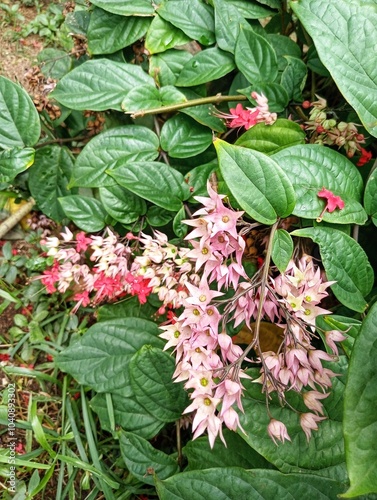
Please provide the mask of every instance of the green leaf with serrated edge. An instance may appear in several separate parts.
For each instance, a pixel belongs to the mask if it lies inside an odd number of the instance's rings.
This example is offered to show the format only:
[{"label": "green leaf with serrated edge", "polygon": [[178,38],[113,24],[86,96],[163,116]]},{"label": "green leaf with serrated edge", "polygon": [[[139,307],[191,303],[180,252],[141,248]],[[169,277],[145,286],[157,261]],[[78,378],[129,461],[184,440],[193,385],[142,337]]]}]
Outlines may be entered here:
[{"label": "green leaf with serrated edge", "polygon": [[[267,412],[265,395],[261,391],[261,385],[250,381],[244,383],[245,389],[243,400],[244,413],[240,415],[240,422],[246,434],[239,431],[239,435],[255,450],[285,474],[298,473],[311,473],[321,476],[343,481],[347,480],[342,429],[343,395],[347,369],[347,360],[345,356],[341,356],[337,362],[326,363],[326,368],[330,369],[335,373],[342,375],[332,379],[333,386],[328,397],[322,401],[327,419],[318,424],[318,430],[312,432],[310,441],[308,442],[299,422],[299,415],[287,406],[282,407],[274,392],[269,403],[269,410],[272,416],[286,425],[291,441],[276,446],[269,436],[267,430],[270,419]],[[303,403],[301,395],[290,390],[286,395],[288,403],[300,413],[309,411]],[[259,377],[259,369],[254,369],[247,372],[255,379]]]},{"label": "green leaf with serrated edge", "polygon": [[290,37],[278,34],[273,33],[266,36],[269,42],[273,47],[276,53],[279,71],[283,71],[289,62],[283,57],[288,55],[297,58],[301,59],[301,50],[298,44],[291,39]]},{"label": "green leaf with serrated edge", "polygon": [[153,84],[153,80],[148,74],[144,72],[140,66],[112,61],[108,59],[96,59],[84,63],[73,70],[61,79],[50,96],[55,98],[57,101],[70,108],[77,110],[88,110],[101,111],[109,109],[121,111],[121,104],[125,96],[130,90],[139,85],[146,84]]},{"label": "green leaf with serrated edge", "polygon": [[196,40],[203,45],[211,45],[216,42],[214,31],[214,15],[213,8],[206,4],[200,0],[169,0],[158,7],[157,11],[160,16],[180,29],[189,37],[193,40]]},{"label": "green leaf with serrated edge", "polygon": [[217,437],[214,447],[211,449],[208,441],[208,437],[202,437],[188,442],[184,447],[182,451],[188,462],[188,468],[185,470],[200,470],[215,467],[230,467],[234,466],[241,467],[245,469],[264,468],[271,468],[271,465],[242,439],[239,435],[224,428],[223,435],[226,442],[226,448],[222,441]]},{"label": "green leaf with serrated edge", "polygon": [[98,321],[104,322],[109,320],[127,317],[143,318],[151,321],[158,308],[153,306],[148,301],[144,304],[140,304],[138,297],[130,297],[124,300],[111,304],[106,304],[98,308],[96,312]]},{"label": "green leaf with serrated edge", "polygon": [[160,54],[152,55],[150,59],[149,73],[160,86],[169,85],[174,85],[183,67],[193,56],[191,53],[181,50],[176,50],[172,49]]},{"label": "green leaf with serrated edge", "polygon": [[377,354],[376,332],[377,328],[377,304],[375,303],[364,320],[359,334],[354,345],[350,361],[348,376],[344,397],[344,433],[347,468],[350,480],[350,487],[342,498],[352,498],[371,493],[377,493],[377,474],[375,466],[377,459],[377,450],[375,444],[375,439],[377,428],[377,400],[376,395],[377,369],[375,361]]},{"label": "green leaf with serrated edge", "polygon": [[232,55],[216,47],[197,52],[183,67],[177,79],[176,86],[189,87],[202,84],[222,77],[231,72],[235,67],[234,59]]},{"label": "green leaf with serrated edge", "polygon": [[[274,0],[259,2],[251,2],[248,0],[229,0],[229,3],[237,8],[241,15],[247,19],[262,19],[270,16],[275,13],[266,7],[276,8],[280,8],[279,0]],[[265,5],[259,5],[263,3]],[[263,6],[266,5],[267,7]]]},{"label": "green leaf with serrated edge", "polygon": [[[158,478],[165,479],[179,472],[179,467],[176,460],[172,457],[161,451],[156,449],[145,439],[133,433],[120,431],[119,438],[120,450],[124,461],[128,469],[132,475],[144,483],[154,485],[153,474],[157,474]],[[153,472],[149,472],[152,468]]]},{"label": "green leaf with serrated edge", "polygon": [[176,236],[180,238],[184,238],[186,235],[188,231],[188,226],[181,221],[184,219],[186,219],[187,215],[184,206],[183,205],[179,211],[178,211],[173,220],[173,230]]},{"label": "green leaf with serrated edge", "polygon": [[306,0],[297,2],[290,2],[291,7],[313,39],[322,63],[326,66],[340,91],[346,99],[358,114],[364,126],[370,134],[377,137],[377,68],[369,49],[375,44],[375,27],[377,23],[377,5],[373,2],[345,0],[329,4],[326,0],[321,0],[314,2]]},{"label": "green leaf with serrated edge", "polygon": [[154,11],[153,0],[95,0],[91,3],[109,12],[125,16],[149,16],[153,15]]},{"label": "green leaf with serrated edge", "polygon": [[13,181],[16,176],[20,173],[26,170],[33,164],[34,160],[35,150],[31,148],[27,148],[14,147],[14,148],[5,150],[0,152],[0,182],[3,178],[5,182],[9,182]]},{"label": "green leaf with serrated edge", "polygon": [[74,168],[74,160],[70,152],[67,148],[52,145],[37,149],[35,156],[35,161],[31,169],[28,183],[31,194],[36,201],[40,210],[46,215],[52,219],[60,222],[66,216],[58,200],[60,197],[64,197],[75,192],[70,191],[67,186]]},{"label": "green leaf with serrated edge", "polygon": [[331,213],[326,211],[323,215],[323,220],[327,222],[346,224],[350,223],[363,224],[368,218],[360,202],[363,188],[363,181],[359,171],[345,156],[331,149],[318,145],[296,145],[282,150],[271,156],[284,171],[292,183],[298,200],[292,214],[306,218],[318,218],[326,205],[324,199],[317,196],[319,191],[324,187],[340,197],[345,202],[345,206],[342,210],[337,209]]},{"label": "green leaf with serrated edge", "polygon": [[[115,424],[127,431],[133,432],[146,439],[151,439],[156,436],[165,424],[154,417],[150,414],[132,397],[124,397],[120,394],[111,394],[114,412]],[[108,416],[108,411],[106,402],[106,398],[104,394],[97,394],[90,402],[90,406],[97,414],[100,420],[101,428],[107,432],[111,432],[110,422]]]},{"label": "green leaf with serrated edge", "polygon": [[364,194],[364,206],[367,214],[371,216],[373,222],[377,227],[377,169],[374,169],[370,175],[367,181]]},{"label": "green leaf with serrated edge", "polygon": [[[227,128],[225,124],[224,120],[216,116],[218,112],[214,105],[206,104],[208,105],[203,105],[193,106],[186,108],[180,110],[180,112],[191,117],[200,124],[204,125],[214,131],[219,132],[225,132]],[[191,89],[187,88],[181,88],[182,93],[185,95],[188,100],[192,100],[202,97],[199,95]]]},{"label": "green leaf with serrated edge", "polygon": [[241,26],[235,49],[235,60],[238,68],[250,83],[263,82],[272,82],[277,78],[278,70],[276,54],[271,44],[264,38],[250,29],[243,29]]},{"label": "green leaf with serrated edge", "polygon": [[39,115],[31,99],[25,90],[15,83],[0,75],[0,148],[5,149],[17,147],[34,146],[37,142],[40,136],[41,129]]},{"label": "green leaf with serrated edge", "polygon": [[101,202],[96,199],[80,195],[69,195],[58,199],[66,216],[72,221],[81,229],[87,232],[95,232],[99,231],[105,227],[107,214]]},{"label": "green leaf with serrated edge", "polygon": [[272,125],[258,124],[251,128],[239,137],[235,143],[236,145],[256,150],[266,154],[272,154],[290,146],[298,144],[304,144],[305,138],[305,134],[297,123],[286,119],[280,118]]},{"label": "green leaf with serrated edge", "polygon": [[118,185],[99,188],[100,198],[103,205],[108,214],[114,219],[119,222],[126,224],[133,222],[146,213],[147,208],[144,200],[125,188]]},{"label": "green leaf with serrated edge", "polygon": [[300,59],[295,57],[289,56],[284,56],[287,62],[287,65],[282,74],[281,78],[280,83],[286,90],[288,94],[290,100],[302,101],[302,92],[304,88],[307,76],[307,68],[305,63]]},{"label": "green leaf with serrated edge", "polygon": [[156,14],[148,30],[145,41],[145,46],[150,54],[156,54],[186,43],[191,39],[184,32]]},{"label": "green leaf with serrated edge", "polygon": [[258,94],[262,94],[268,98],[268,103],[269,111],[278,113],[284,110],[287,106],[289,102],[289,97],[285,89],[280,84],[274,83],[267,83],[259,82],[243,89],[237,89],[238,93],[245,95],[253,105],[252,107],[256,107],[256,101],[252,99],[251,94],[255,90]]},{"label": "green leaf with serrated edge", "polygon": [[146,216],[147,222],[153,227],[159,227],[164,226],[170,222],[174,218],[175,212],[168,211],[158,206],[154,205],[149,207]]},{"label": "green leaf with serrated edge", "polygon": [[[207,184],[210,174],[218,168],[218,163],[219,162],[215,161],[196,167],[192,170],[186,174],[185,179],[188,185],[193,196],[208,196]],[[199,203],[191,198],[191,203]]]},{"label": "green leaf with serrated edge", "polygon": [[118,391],[125,397],[132,395],[128,368],[130,359],[143,345],[147,344],[162,348],[165,342],[157,336],[160,332],[156,324],[141,318],[124,317],[94,324],[88,329],[84,336],[58,354],[56,361],[60,369],[72,375],[80,384],[89,386],[98,392],[113,392]]},{"label": "green leaf with serrated edge", "polygon": [[326,347],[327,352],[332,354],[332,350],[327,346],[325,337],[322,333],[333,330],[337,330],[343,333],[346,338],[339,344],[349,358],[351,355],[355,339],[358,336],[361,325],[361,321],[348,317],[336,315],[329,315],[327,316],[318,316],[316,319],[316,325]]},{"label": "green leaf with serrated edge", "polygon": [[344,486],[340,483],[331,479],[322,478],[309,474],[293,474],[285,475],[273,470],[257,469],[247,471],[238,467],[221,467],[180,473],[162,481],[156,477],[155,481],[158,494],[160,500],[197,500],[212,499],[225,500],[246,499],[269,500],[276,498],[295,500],[300,500],[304,498],[320,500],[337,500],[337,495],[344,491]]},{"label": "green leaf with serrated edge", "polygon": [[362,312],[366,309],[367,304],[364,298],[372,289],[374,278],[373,270],[363,249],[355,240],[342,232],[331,228],[312,227],[296,230],[291,233],[292,236],[307,237],[311,239],[319,245],[320,252],[328,281],[335,281],[331,288],[334,294],[341,303],[352,310]]},{"label": "green leaf with serrated edge", "polygon": [[292,257],[294,246],[293,241],[289,233],[283,229],[279,229],[274,233],[272,252],[271,256],[274,263],[280,272],[282,273],[287,269],[288,264]]},{"label": "green leaf with serrated edge", "polygon": [[88,49],[91,54],[111,54],[132,44],[143,37],[146,33],[152,21],[151,18],[131,16],[127,17],[114,14],[99,8],[95,8],[92,12],[90,17],[90,21],[87,34],[88,44]]},{"label": "green leaf with serrated edge", "polygon": [[167,422],[172,422],[180,418],[183,410],[188,406],[188,399],[186,393],[181,385],[173,382],[172,377],[175,367],[174,359],[167,353],[148,345],[144,345],[132,358],[129,364],[129,368],[131,385],[137,401],[151,414],[162,421]]},{"label": "green leaf with serrated edge", "polygon": [[199,154],[207,149],[212,144],[212,133],[208,128],[199,124],[188,116],[177,114],[165,122],[161,129],[160,140],[162,149],[168,153],[172,158],[187,158]]},{"label": "green leaf with serrated edge", "polygon": [[166,86],[159,89],[154,86],[148,85],[142,85],[130,91],[122,103],[122,108],[126,111],[134,111],[152,109],[164,106],[186,102],[188,100],[183,93],[173,86]]},{"label": "green leaf with serrated edge", "polygon": [[181,173],[164,163],[156,162],[146,162],[134,163],[118,161],[114,168],[107,171],[116,181],[120,185],[125,187],[135,194],[167,210],[175,211],[180,209],[183,201],[189,197],[189,191],[187,186]]},{"label": "green leaf with serrated edge", "polygon": [[224,0],[214,0],[215,14],[215,30],[217,45],[223,50],[234,53],[236,41],[239,33],[240,26],[248,27],[247,21],[242,16],[239,11],[231,2]]},{"label": "green leaf with serrated edge", "polygon": [[158,157],[159,140],[156,134],[146,127],[129,125],[110,129],[94,137],[83,149],[77,158],[73,177],[70,183],[71,186],[90,187],[98,187],[109,186],[115,184],[114,180],[104,172],[116,161],[122,158],[125,162],[130,161],[148,161],[153,160]]},{"label": "green leaf with serrated edge", "polygon": [[230,191],[245,212],[259,222],[266,224],[273,224],[280,217],[285,217],[291,214],[295,203],[295,195],[291,184],[287,177],[277,164],[267,156],[261,153],[241,147],[231,145],[221,140],[217,139],[214,143],[218,156],[221,173]]}]

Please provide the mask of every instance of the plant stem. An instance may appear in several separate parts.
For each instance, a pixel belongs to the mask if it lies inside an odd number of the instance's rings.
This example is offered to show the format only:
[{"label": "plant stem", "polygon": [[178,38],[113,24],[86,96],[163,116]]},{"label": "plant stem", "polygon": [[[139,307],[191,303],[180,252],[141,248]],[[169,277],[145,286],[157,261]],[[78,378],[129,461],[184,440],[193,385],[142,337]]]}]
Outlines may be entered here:
[{"label": "plant stem", "polygon": [[0,238],[4,237],[8,232],[30,212],[35,204],[35,200],[31,197],[30,197],[27,203],[21,206],[19,210],[3,221],[0,225]]}]

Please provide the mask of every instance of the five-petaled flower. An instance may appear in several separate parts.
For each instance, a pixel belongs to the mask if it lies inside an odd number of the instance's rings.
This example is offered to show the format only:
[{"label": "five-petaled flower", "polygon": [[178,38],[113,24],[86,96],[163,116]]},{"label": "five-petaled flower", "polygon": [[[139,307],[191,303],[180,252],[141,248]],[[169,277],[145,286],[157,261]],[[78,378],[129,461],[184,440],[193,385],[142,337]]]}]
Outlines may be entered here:
[{"label": "five-petaled flower", "polygon": [[317,219],[316,218],[317,222],[321,222],[322,219],[325,212],[327,211],[331,213],[337,208],[341,210],[345,207],[345,203],[340,196],[337,196],[332,192],[324,187],[317,193],[317,197],[326,199],[327,202],[325,207]]}]

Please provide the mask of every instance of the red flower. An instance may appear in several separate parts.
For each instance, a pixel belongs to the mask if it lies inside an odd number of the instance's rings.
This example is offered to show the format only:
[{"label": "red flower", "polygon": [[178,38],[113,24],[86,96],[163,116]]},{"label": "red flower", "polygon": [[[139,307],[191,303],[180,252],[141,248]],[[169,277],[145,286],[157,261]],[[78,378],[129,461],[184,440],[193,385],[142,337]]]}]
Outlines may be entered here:
[{"label": "red flower", "polygon": [[323,215],[327,210],[330,214],[331,213],[337,208],[339,209],[343,209],[345,205],[344,201],[340,197],[335,195],[329,190],[325,188],[322,188],[317,194],[318,197],[323,198],[327,200],[326,206],[325,207],[318,218],[317,217],[317,222],[321,222]]},{"label": "red flower", "polygon": [[7,354],[0,353],[0,362],[3,361],[8,361],[10,360],[10,356],[11,355]]},{"label": "red flower", "polygon": [[360,148],[361,154],[361,156],[356,165],[359,167],[360,167],[369,162],[372,158],[372,153],[368,151],[367,152],[364,148]]}]

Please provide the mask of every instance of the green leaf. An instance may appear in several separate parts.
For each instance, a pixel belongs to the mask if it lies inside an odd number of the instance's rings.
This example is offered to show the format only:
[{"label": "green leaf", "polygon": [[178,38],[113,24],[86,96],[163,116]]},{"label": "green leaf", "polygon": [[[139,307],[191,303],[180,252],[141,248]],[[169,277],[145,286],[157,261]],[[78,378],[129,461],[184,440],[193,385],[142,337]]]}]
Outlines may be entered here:
[{"label": "green leaf", "polygon": [[220,169],[223,177],[232,194],[243,209],[256,220],[265,224],[272,224],[280,217],[285,217],[292,213],[295,202],[295,195],[291,184],[287,177],[277,164],[267,156],[259,152],[228,144],[224,141],[217,139],[214,143],[218,154]]},{"label": "green leaf", "polygon": [[88,41],[88,49],[91,54],[111,54],[132,44],[143,37],[147,31],[151,22],[150,18],[132,16],[126,17],[110,13],[96,7],[91,14],[87,35]]},{"label": "green leaf", "polygon": [[195,471],[183,472],[163,481],[156,478],[156,487],[160,500],[196,500],[213,499],[224,500],[247,499],[269,500],[276,498],[295,500],[302,500],[303,498],[321,500],[337,500],[337,495],[343,491],[343,485],[335,481],[308,474],[293,474],[285,475],[273,470],[257,469],[246,471],[238,467],[223,467]]},{"label": "green leaf", "polygon": [[164,163],[156,162],[148,162],[132,163],[120,161],[113,168],[107,171],[121,186],[125,187],[135,194],[167,210],[175,211],[180,209],[183,201],[189,197],[189,191],[187,186],[181,173]]},{"label": "green leaf", "polygon": [[186,219],[187,215],[184,206],[182,206],[175,216],[173,222],[173,230],[177,237],[181,238],[185,237],[188,231],[188,228],[186,224],[182,224],[182,219]]},{"label": "green leaf", "polygon": [[[250,2],[250,0],[228,0],[229,4],[230,4],[236,7],[243,17],[247,19],[261,19],[265,18],[274,14],[269,8],[265,7],[266,6],[273,8],[280,8],[280,0],[266,0],[258,2]],[[260,5],[263,3],[265,5]]]},{"label": "green leaf", "polygon": [[27,148],[13,147],[15,148],[5,150],[0,152],[0,182],[9,182],[13,181],[18,174],[28,169],[34,162],[34,158],[35,150],[31,148]]},{"label": "green leaf", "polygon": [[181,30],[164,19],[157,14],[156,14],[148,30],[145,41],[145,47],[151,54],[155,54],[159,52],[163,52],[167,50],[175,47],[178,45],[182,45],[190,41],[190,38]]},{"label": "green leaf", "polygon": [[49,145],[37,150],[35,156],[35,162],[31,168],[28,182],[30,191],[37,203],[40,210],[49,217],[54,220],[60,222],[66,216],[57,198],[64,197],[72,193],[67,186],[74,168],[74,161],[68,149],[54,145]]},{"label": "green leaf", "polygon": [[[191,106],[190,107],[181,109],[180,112],[191,117],[196,121],[202,125],[204,125],[214,131],[221,132],[225,132],[227,128],[224,122],[224,120],[216,116],[218,111],[214,105],[208,104],[203,105]],[[181,88],[182,93],[185,95],[188,100],[192,100],[202,97],[191,89],[187,88]]]},{"label": "green leaf", "polygon": [[323,64],[318,55],[318,53],[315,47],[315,45],[311,45],[307,53],[307,65],[309,69],[310,69],[321,76],[327,77],[331,76],[329,72]]},{"label": "green leaf", "polygon": [[364,206],[367,214],[371,216],[373,222],[377,227],[377,170],[375,169],[370,175],[367,181],[365,189],[364,198]]},{"label": "green leaf", "polygon": [[377,328],[377,304],[375,303],[364,320],[359,334],[355,342],[351,357],[347,382],[344,397],[344,433],[347,468],[350,480],[350,489],[341,497],[350,498],[377,492],[377,475],[375,465],[377,458],[377,450],[375,444],[375,438],[377,430],[377,400],[376,396],[377,370],[375,361],[377,354],[376,332]]},{"label": "green leaf", "polygon": [[[208,196],[207,186],[207,182],[211,173],[218,168],[218,163],[215,161],[196,167],[192,170],[186,174],[185,179],[188,185],[193,196]],[[192,202],[197,202],[193,199]]]},{"label": "green leaf", "polygon": [[95,0],[91,2],[91,3],[109,12],[125,16],[148,16],[153,15],[154,11],[153,2],[152,0]]},{"label": "green leaf", "polygon": [[319,57],[330,73],[341,93],[358,114],[364,126],[370,134],[377,137],[377,101],[376,97],[377,89],[377,70],[374,60],[370,55],[370,49],[375,45],[375,27],[377,23],[377,5],[373,2],[345,0],[329,4],[326,0],[319,0],[315,2],[308,0],[301,0],[297,2],[291,2],[290,5],[314,41]]},{"label": "green leaf", "polygon": [[65,51],[53,48],[47,48],[38,53],[37,58],[39,64],[41,68],[42,73],[47,77],[58,79],[62,78],[64,75],[70,71],[72,64],[72,60],[69,54]]},{"label": "green leaf", "polygon": [[302,217],[317,219],[325,207],[325,201],[317,196],[318,192],[324,187],[343,199],[345,206],[342,210],[337,209],[331,213],[327,212],[323,213],[323,221],[344,224],[352,223],[363,224],[367,218],[366,214],[360,203],[363,187],[363,183],[361,175],[357,168],[343,155],[331,149],[318,145],[297,145],[281,150],[272,157],[286,173],[296,191],[297,202],[292,214]]},{"label": "green leaf", "polygon": [[203,45],[211,45],[215,43],[214,24],[214,15],[213,8],[199,0],[169,0],[158,7],[157,11],[160,16],[171,23],[175,26],[183,31],[187,36]]},{"label": "green leaf", "polygon": [[160,86],[170,85],[174,85],[183,67],[193,56],[191,53],[183,50],[169,50],[163,53],[151,56],[150,60],[149,73]]},{"label": "green leaf", "polygon": [[[284,87],[279,84],[275,83],[267,83],[259,82],[254,84],[247,88],[238,90],[238,92],[246,96],[255,108],[256,102],[251,96],[251,92],[255,91],[259,94],[264,94],[268,99],[268,106],[270,111],[278,113],[285,110],[289,102],[289,97]],[[297,124],[294,122],[290,121],[290,123]]]},{"label": "green leaf", "polygon": [[29,146],[34,146],[37,142],[39,138],[41,130],[39,116],[37,111],[31,99],[25,90],[15,83],[0,75],[0,148],[6,149],[11,148]]},{"label": "green leaf", "polygon": [[95,232],[99,231],[105,227],[107,214],[101,202],[96,199],[80,195],[70,195],[58,199],[66,216],[72,221],[81,229],[87,232]]},{"label": "green leaf", "polygon": [[120,432],[119,435],[120,450],[125,463],[131,474],[144,483],[154,485],[153,474],[157,474],[158,478],[165,479],[179,472],[179,467],[175,459],[161,451],[156,449],[146,440],[136,434],[129,432]]},{"label": "green leaf", "polygon": [[54,97],[57,101],[70,108],[77,110],[89,110],[100,111],[111,109],[121,111],[121,104],[126,94],[136,86],[148,83],[153,85],[153,81],[149,75],[143,71],[141,67],[131,64],[120,63],[106,59],[96,59],[82,64],[73,70],[61,79],[50,96]]},{"label": "green leaf", "polygon": [[140,110],[154,109],[163,106],[187,102],[185,95],[173,86],[166,86],[159,89],[151,85],[146,84],[137,87],[128,93],[122,104],[122,108],[126,111],[132,112]]},{"label": "green leaf", "polygon": [[282,35],[273,33],[267,35],[267,39],[274,49],[276,53],[279,70],[282,71],[285,69],[288,63],[287,59],[283,56],[290,56],[301,59],[301,50],[298,44],[293,41],[292,39],[287,36]]},{"label": "green leaf", "polygon": [[294,248],[293,240],[288,232],[283,229],[279,229],[274,233],[272,252],[271,256],[274,263],[280,272],[283,273],[286,269],[290,260],[291,260]]},{"label": "green leaf", "polygon": [[272,82],[276,79],[278,72],[277,59],[276,54],[272,46],[266,39],[250,29],[244,29],[241,26],[235,49],[235,60],[238,68],[250,83],[263,82]]},{"label": "green leaf", "polygon": [[156,205],[151,205],[148,209],[146,216],[147,222],[153,227],[159,227],[164,226],[172,220],[174,216],[174,212],[168,211]]},{"label": "green leaf", "polygon": [[145,214],[147,209],[145,201],[141,198],[135,195],[130,191],[118,185],[99,188],[100,196],[101,201],[106,211],[113,219],[124,224],[128,224],[137,220],[140,216]]},{"label": "green leaf", "polygon": [[183,411],[188,404],[187,395],[183,388],[180,384],[173,382],[172,377],[175,367],[174,358],[167,353],[149,345],[144,345],[132,358],[129,365],[131,385],[137,400],[147,411],[157,418],[164,422],[172,422],[180,418]]},{"label": "green leaf", "polygon": [[187,158],[199,154],[207,149],[212,143],[212,133],[208,128],[199,124],[189,117],[177,114],[166,121],[161,129],[160,140],[162,149],[167,152],[172,158]]},{"label": "green leaf", "polygon": [[[133,432],[146,439],[151,439],[158,434],[158,433],[165,424],[151,415],[137,402],[133,396],[129,397],[124,397],[120,394],[111,394],[114,412],[115,424],[128,431]],[[98,414],[101,424],[101,429],[111,432],[110,424],[107,407],[105,394],[98,394],[91,400],[90,405],[94,411]],[[129,388],[127,388],[127,393],[129,392]]]},{"label": "green leaf", "polygon": [[333,292],[340,302],[352,310],[362,312],[366,309],[367,304],[364,298],[371,290],[374,282],[374,275],[373,270],[363,249],[354,239],[342,232],[332,228],[320,227],[311,227],[297,230],[291,233],[292,236],[307,237],[311,239],[319,245],[322,261],[326,271],[327,280],[336,282],[331,288]]},{"label": "green leaf", "polygon": [[234,59],[232,55],[216,47],[197,52],[183,67],[177,79],[176,84],[178,86],[187,87],[199,85],[222,77],[231,72],[235,67]]},{"label": "green leaf", "polygon": [[147,161],[154,160],[158,155],[159,140],[156,134],[146,127],[129,125],[110,129],[96,136],[86,145],[77,158],[72,180],[70,186],[93,187],[97,187],[110,186],[114,184],[114,180],[104,172],[116,161],[121,159],[125,161]]},{"label": "green leaf", "polygon": [[289,56],[284,56],[288,64],[287,65],[282,74],[280,83],[286,90],[288,94],[290,100],[302,101],[302,92],[304,88],[306,82],[307,74],[307,68],[304,62],[300,59],[295,57]]},{"label": "green leaf", "polygon": [[152,307],[148,301],[146,304],[140,304],[139,299],[135,296],[133,297],[127,298],[127,300],[121,301],[111,304],[106,304],[98,308],[97,313],[98,321],[102,322],[114,319],[122,318],[126,316],[129,317],[139,317],[145,319],[151,320],[156,312],[157,307]]},{"label": "green leaf", "polygon": [[215,30],[217,45],[223,50],[234,53],[237,38],[239,34],[240,26],[247,27],[248,24],[239,11],[231,2],[223,0],[214,0],[215,12]]},{"label": "green leaf", "polygon": [[267,125],[262,123],[258,124],[251,128],[239,137],[235,144],[267,154],[272,154],[290,146],[298,144],[304,144],[305,138],[305,134],[299,125],[293,121],[282,118],[280,118],[272,125]]},{"label": "green leaf", "polygon": [[94,324],[87,331],[80,339],[57,355],[57,364],[62,371],[70,373],[80,384],[89,386],[99,392],[113,392],[121,389],[121,395],[127,397],[132,394],[128,370],[130,359],[143,345],[148,344],[157,347],[163,347],[164,341],[158,337],[159,331],[155,323],[140,318],[124,317]]}]

